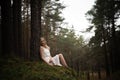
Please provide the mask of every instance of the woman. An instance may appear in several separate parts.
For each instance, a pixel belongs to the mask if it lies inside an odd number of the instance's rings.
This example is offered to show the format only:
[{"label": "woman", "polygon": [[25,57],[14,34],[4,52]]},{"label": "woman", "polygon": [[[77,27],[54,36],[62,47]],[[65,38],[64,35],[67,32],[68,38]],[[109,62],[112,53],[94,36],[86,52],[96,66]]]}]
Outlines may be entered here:
[{"label": "woman", "polygon": [[41,44],[40,49],[40,53],[41,57],[43,60],[45,62],[49,65],[54,66],[52,65],[62,66],[62,65],[66,67],[68,67],[68,65],[67,65],[65,60],[62,54],[61,53],[53,57],[51,56],[50,52],[50,48],[47,44],[46,40],[42,37],[40,39]]}]

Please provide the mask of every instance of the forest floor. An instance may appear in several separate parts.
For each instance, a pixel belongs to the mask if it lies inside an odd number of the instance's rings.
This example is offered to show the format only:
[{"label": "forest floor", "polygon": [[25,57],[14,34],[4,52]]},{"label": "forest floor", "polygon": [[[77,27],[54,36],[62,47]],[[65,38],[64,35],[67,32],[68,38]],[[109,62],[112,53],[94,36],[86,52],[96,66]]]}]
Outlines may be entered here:
[{"label": "forest floor", "polygon": [[28,61],[24,61],[18,58],[11,58],[9,59],[0,59],[0,73],[1,71],[0,76],[0,80],[78,80],[76,76],[76,72],[73,70],[69,68],[69,69],[64,67],[54,66],[55,67],[49,66],[43,62],[42,61],[40,62],[35,62],[37,61],[32,62]]},{"label": "forest floor", "polygon": [[[79,78],[78,76],[75,70],[74,70],[70,68],[61,67],[57,66],[50,66],[45,63],[41,61],[26,61],[19,58],[0,58],[0,80],[89,80],[85,74],[80,74]],[[105,78],[105,74],[101,75],[102,77],[103,78],[99,79],[97,73],[92,74],[94,75],[90,75],[90,80],[109,80]],[[120,72],[119,70],[117,73],[116,71],[116,73],[112,75],[112,79],[109,79],[112,80],[120,80],[119,78]]]}]

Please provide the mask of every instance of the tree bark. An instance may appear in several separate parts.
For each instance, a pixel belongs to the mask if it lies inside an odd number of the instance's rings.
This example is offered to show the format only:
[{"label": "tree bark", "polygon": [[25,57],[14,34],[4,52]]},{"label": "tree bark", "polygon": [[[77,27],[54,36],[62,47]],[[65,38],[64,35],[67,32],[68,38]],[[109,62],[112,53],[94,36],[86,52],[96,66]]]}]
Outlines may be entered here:
[{"label": "tree bark", "polygon": [[[0,20],[0,44],[2,44],[2,31],[1,28],[2,30],[1,25],[1,18]],[[2,45],[0,45],[0,53],[2,53]],[[0,17],[1,15],[1,0],[0,2]]]},{"label": "tree bark", "polygon": [[34,60],[40,60],[40,42],[41,28],[41,0],[31,0],[31,37],[30,52],[30,60],[36,61]]},{"label": "tree bark", "polygon": [[90,75],[89,71],[86,72],[87,78],[87,80],[90,80]]},{"label": "tree bark", "polygon": [[2,33],[1,31],[2,41],[2,54],[7,55],[11,53],[12,51],[12,42],[13,44],[12,40],[12,36],[13,38],[12,33],[12,29],[11,22],[12,24],[11,10],[11,0],[1,0],[1,25]]},{"label": "tree bark", "polygon": [[22,53],[24,54],[24,58],[25,60],[29,60],[30,58],[30,10],[29,12],[30,6],[29,7],[30,3],[30,0],[26,0],[21,3],[24,4],[22,12],[22,17],[23,15],[22,20],[23,20],[22,25],[22,45],[23,43],[22,48],[23,48],[22,51],[23,49]]},{"label": "tree bark", "polygon": [[100,65],[98,65],[98,79],[101,80],[101,72]]},{"label": "tree bark", "polygon": [[112,10],[111,13],[112,11],[111,15],[112,14],[111,18],[112,30],[111,28],[112,36],[112,47],[113,61],[113,71],[111,72],[114,72],[118,70],[119,68],[119,62],[118,64],[119,59],[118,54],[119,56],[118,50],[116,46],[117,46],[116,41],[116,37],[115,24],[115,19],[114,21],[115,17],[115,12],[114,8],[115,4],[114,6],[114,2],[113,0],[112,6]]},{"label": "tree bark", "polygon": [[106,42],[106,39],[104,27],[102,25],[103,34],[102,32],[103,36],[103,41],[104,45],[103,48],[104,46],[104,51],[105,63],[106,75],[107,78],[111,77],[110,76],[110,64],[109,66],[110,62],[109,58],[108,53],[109,55],[108,50]]},{"label": "tree bark", "polygon": [[21,0],[13,0],[13,20],[14,34],[14,43],[15,55],[20,56],[22,56],[22,36],[21,38],[22,33],[21,20]]}]

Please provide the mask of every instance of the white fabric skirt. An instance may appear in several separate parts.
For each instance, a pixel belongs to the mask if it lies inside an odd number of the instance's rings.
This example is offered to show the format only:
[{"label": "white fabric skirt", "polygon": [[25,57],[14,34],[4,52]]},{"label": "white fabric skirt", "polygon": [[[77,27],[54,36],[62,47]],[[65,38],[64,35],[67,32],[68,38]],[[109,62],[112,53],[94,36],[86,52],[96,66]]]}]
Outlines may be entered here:
[{"label": "white fabric skirt", "polygon": [[52,60],[54,64],[55,65],[62,66],[60,63],[59,56],[57,55],[53,57],[52,56]]},{"label": "white fabric skirt", "polygon": [[[60,63],[59,56],[57,55],[53,57],[52,58],[53,63],[50,64],[52,64],[60,66],[62,66]],[[46,57],[44,58],[45,60],[46,61],[50,63],[50,57]]]}]

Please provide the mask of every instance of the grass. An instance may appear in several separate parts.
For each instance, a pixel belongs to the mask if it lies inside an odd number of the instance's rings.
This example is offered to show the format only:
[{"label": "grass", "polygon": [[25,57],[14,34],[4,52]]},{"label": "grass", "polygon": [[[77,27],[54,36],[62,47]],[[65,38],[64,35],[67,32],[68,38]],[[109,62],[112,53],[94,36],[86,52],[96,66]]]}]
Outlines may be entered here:
[{"label": "grass", "polygon": [[7,60],[1,59],[0,60],[0,80],[77,80],[76,77],[76,72],[73,70],[69,68],[69,69],[63,67],[55,66],[53,67],[48,65],[43,62],[36,61],[34,62],[20,60],[19,58],[11,58]]}]

